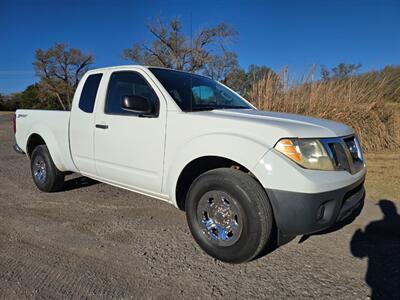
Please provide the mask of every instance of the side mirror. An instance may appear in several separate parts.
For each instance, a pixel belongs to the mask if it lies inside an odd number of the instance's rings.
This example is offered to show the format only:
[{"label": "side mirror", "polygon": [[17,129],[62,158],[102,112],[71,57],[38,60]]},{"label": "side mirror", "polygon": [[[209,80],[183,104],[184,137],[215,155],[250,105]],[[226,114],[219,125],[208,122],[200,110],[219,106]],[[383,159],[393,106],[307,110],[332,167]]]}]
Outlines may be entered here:
[{"label": "side mirror", "polygon": [[139,114],[141,116],[150,116],[154,115],[155,111],[153,110],[155,110],[150,100],[144,97],[136,95],[127,95],[122,97],[121,102],[121,107],[124,111],[125,110]]}]

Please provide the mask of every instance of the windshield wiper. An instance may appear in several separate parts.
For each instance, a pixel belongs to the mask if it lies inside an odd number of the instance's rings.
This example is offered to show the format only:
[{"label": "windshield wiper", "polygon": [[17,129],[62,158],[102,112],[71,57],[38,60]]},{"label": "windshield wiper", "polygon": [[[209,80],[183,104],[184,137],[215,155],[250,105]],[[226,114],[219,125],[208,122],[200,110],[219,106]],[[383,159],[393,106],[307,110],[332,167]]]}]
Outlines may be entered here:
[{"label": "windshield wiper", "polygon": [[250,109],[250,107],[244,106],[233,106],[225,105],[223,106],[217,107],[217,109]]},{"label": "windshield wiper", "polygon": [[218,107],[208,106],[203,106],[201,107],[193,107],[191,111],[210,111],[215,109]]},{"label": "windshield wiper", "polygon": [[207,106],[193,107],[191,111],[208,111],[222,109],[251,109],[251,107],[243,106],[224,105],[222,106]]}]

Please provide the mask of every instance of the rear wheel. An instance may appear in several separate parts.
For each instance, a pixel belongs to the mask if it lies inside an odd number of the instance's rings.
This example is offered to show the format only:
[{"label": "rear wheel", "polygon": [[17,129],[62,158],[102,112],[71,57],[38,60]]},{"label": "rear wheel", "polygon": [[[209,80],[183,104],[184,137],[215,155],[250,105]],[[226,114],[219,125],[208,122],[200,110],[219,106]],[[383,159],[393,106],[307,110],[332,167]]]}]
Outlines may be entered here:
[{"label": "rear wheel", "polygon": [[64,181],[64,174],[56,168],[46,145],[38,145],[33,151],[31,157],[31,170],[33,179],[36,185],[41,191],[46,192],[54,192],[59,190],[62,188]]},{"label": "rear wheel", "polygon": [[243,172],[233,169],[221,168],[206,172],[197,178],[190,187],[186,202],[186,211],[188,224],[192,234],[202,249],[210,255],[220,260],[233,263],[237,263],[251,260],[263,250],[272,236],[273,218],[271,206],[265,192],[255,179]]}]

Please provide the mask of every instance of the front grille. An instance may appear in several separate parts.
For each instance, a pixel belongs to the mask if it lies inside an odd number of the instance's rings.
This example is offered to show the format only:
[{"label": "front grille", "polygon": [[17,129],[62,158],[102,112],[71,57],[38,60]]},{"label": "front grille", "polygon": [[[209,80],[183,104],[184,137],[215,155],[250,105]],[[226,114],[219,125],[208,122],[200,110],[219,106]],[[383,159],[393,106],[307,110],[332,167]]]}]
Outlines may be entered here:
[{"label": "front grille", "polygon": [[324,145],[333,163],[336,170],[343,170],[348,172],[354,174],[358,172],[363,168],[364,164],[360,145],[358,141],[356,136],[349,136],[347,137],[322,139],[321,141]]},{"label": "front grille", "polygon": [[342,145],[343,144],[337,143],[328,143],[328,145],[332,153],[332,157],[334,162],[335,168],[339,170],[345,170],[350,172],[350,164],[348,160],[348,158]]}]

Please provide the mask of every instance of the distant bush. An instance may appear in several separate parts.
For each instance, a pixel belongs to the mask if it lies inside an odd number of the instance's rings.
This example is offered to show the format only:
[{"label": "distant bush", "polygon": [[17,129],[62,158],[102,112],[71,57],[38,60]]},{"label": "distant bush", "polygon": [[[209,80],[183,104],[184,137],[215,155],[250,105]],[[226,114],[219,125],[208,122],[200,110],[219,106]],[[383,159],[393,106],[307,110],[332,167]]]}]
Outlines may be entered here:
[{"label": "distant bush", "polygon": [[0,111],[15,111],[18,107],[18,106],[13,97],[13,95],[1,95],[0,93]]},{"label": "distant bush", "polygon": [[398,100],[395,96],[396,89],[391,83],[388,87],[387,82],[392,83],[399,79],[399,75],[388,78],[377,72],[372,72],[357,76],[350,76],[345,78],[324,80],[311,82],[310,79],[313,71],[300,82],[290,80],[286,67],[277,76],[268,75],[253,84],[248,96],[255,105],[261,109],[300,114],[339,121],[353,127],[361,139],[364,150],[369,151],[378,151],[399,149],[400,143],[398,135],[399,125],[395,110],[387,105],[385,99]]},{"label": "distant bush", "polygon": [[55,96],[51,97],[47,96],[48,95],[44,96],[41,92],[39,84],[36,83],[27,87],[23,92],[12,94],[11,98],[16,104],[18,108],[23,109],[35,109],[56,110],[62,110],[63,108],[57,100]]}]

